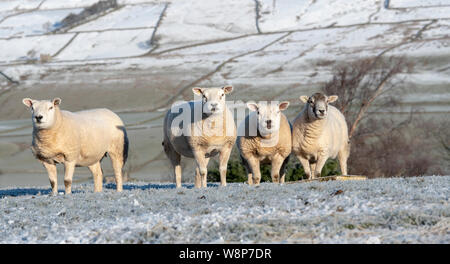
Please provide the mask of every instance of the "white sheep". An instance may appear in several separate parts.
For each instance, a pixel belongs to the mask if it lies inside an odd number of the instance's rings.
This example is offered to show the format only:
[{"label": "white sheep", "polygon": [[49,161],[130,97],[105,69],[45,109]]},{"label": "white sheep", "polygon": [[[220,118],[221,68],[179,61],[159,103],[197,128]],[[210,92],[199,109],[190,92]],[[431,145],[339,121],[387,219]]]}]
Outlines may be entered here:
[{"label": "white sheep", "polygon": [[123,122],[115,113],[107,109],[94,109],[71,113],[60,109],[61,98],[56,98],[51,101],[47,100],[42,101],[25,98],[22,102],[30,108],[32,113],[33,131],[32,151],[36,158],[40,160],[48,172],[53,195],[57,195],[57,172],[56,163],[64,163],[65,171],[64,181],[66,194],[70,194],[74,170],[76,166],[88,167],[93,174],[94,182],[94,192],[102,192],[102,171],[100,162],[106,154],[110,155],[116,179],[117,191],[122,191],[122,169],[126,161],[128,153],[128,138]]},{"label": "white sheep", "polygon": [[174,106],[167,113],[164,120],[164,140],[162,144],[165,152],[173,167],[175,176],[176,188],[181,187],[181,156],[194,158],[196,162],[195,188],[206,187],[207,183],[207,166],[210,158],[219,154],[219,166],[221,186],[226,186],[226,179],[227,165],[231,152],[233,146],[236,140],[236,128],[232,112],[228,108],[225,101],[225,95],[231,93],[233,89],[232,85],[219,88],[199,88],[197,87],[192,89],[194,94],[202,97],[202,101],[195,101],[185,102]]},{"label": "white sheep", "polygon": [[291,127],[289,121],[281,111],[288,108],[290,102],[282,102],[279,104],[270,103],[272,104],[262,103],[258,104],[250,102],[246,105],[252,112],[240,123],[237,144],[241,158],[248,174],[248,184],[259,184],[261,179],[260,164],[271,163],[272,168],[271,171],[272,182],[277,183],[284,183],[285,179],[285,167],[288,161],[291,150]]},{"label": "white sheep", "polygon": [[347,161],[349,154],[350,146],[349,148],[348,128],[343,114],[336,108],[328,103],[335,102],[339,97],[335,95],[327,96],[321,93],[315,93],[310,97],[301,95],[300,100],[306,104],[302,111],[298,115],[293,122],[293,152],[297,157],[301,163],[308,178],[313,179],[319,177],[323,167],[328,158],[338,158],[342,174],[347,176]]}]

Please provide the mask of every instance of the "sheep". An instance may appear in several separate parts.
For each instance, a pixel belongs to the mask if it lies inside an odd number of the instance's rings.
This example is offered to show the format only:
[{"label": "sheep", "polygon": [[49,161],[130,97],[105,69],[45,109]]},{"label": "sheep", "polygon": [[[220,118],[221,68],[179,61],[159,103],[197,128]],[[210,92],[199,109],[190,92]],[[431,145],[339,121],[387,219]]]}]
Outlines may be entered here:
[{"label": "sheep", "polygon": [[350,149],[348,134],[348,128],[343,114],[336,108],[328,103],[334,103],[339,97],[335,95],[327,96],[321,93],[314,93],[311,97],[305,96],[300,96],[300,100],[306,104],[303,109],[298,115],[293,122],[293,153],[296,155],[303,167],[308,179],[314,179],[320,176],[323,167],[328,158],[334,158],[338,157],[342,175],[347,175],[347,161]]},{"label": "sheep", "polygon": [[238,132],[237,146],[239,150],[242,161],[247,172],[249,185],[259,185],[261,180],[260,163],[271,163],[272,168],[271,171],[272,182],[277,183],[284,183],[285,179],[285,167],[288,161],[291,150],[291,124],[282,112],[288,108],[289,102],[285,101],[278,104],[270,103],[272,104],[262,103],[258,104],[251,102],[247,103],[247,107],[252,111],[240,124]]},{"label": "sheep", "polygon": [[220,88],[215,87],[211,88],[202,88],[196,87],[192,89],[194,94],[203,97],[201,101],[195,101],[185,102],[172,106],[172,109],[168,110],[164,119],[164,139],[162,143],[165,153],[172,165],[174,170],[176,187],[181,188],[181,156],[195,159],[196,165],[196,173],[194,187],[199,188],[207,186],[207,166],[210,158],[219,154],[219,166],[221,186],[226,186],[226,179],[227,165],[231,152],[233,146],[236,140],[236,127],[234,121],[233,114],[226,105],[225,96],[233,91],[233,86],[225,86]]},{"label": "sheep", "polygon": [[47,171],[51,186],[53,195],[57,195],[57,172],[56,163],[64,164],[65,172],[64,181],[66,194],[71,194],[72,180],[75,166],[89,167],[94,179],[94,192],[102,192],[102,171],[100,162],[106,154],[110,156],[115,175],[117,192],[122,192],[122,170],[128,155],[128,140],[123,121],[114,113],[107,109],[95,109],[76,112],[71,112],[60,109],[61,99],[57,98],[51,100],[35,100],[25,97],[22,102],[31,109],[32,115],[33,128],[32,137],[32,151],[34,155],[43,165]]}]

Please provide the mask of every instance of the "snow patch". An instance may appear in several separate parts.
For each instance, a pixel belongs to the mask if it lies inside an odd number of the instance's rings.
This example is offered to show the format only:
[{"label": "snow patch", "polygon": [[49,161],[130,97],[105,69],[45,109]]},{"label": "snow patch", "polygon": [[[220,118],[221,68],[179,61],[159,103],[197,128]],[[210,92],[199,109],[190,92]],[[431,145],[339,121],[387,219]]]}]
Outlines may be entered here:
[{"label": "snow patch", "polygon": [[70,46],[60,53],[56,58],[59,60],[84,60],[110,58],[116,58],[141,55],[149,51],[150,47],[148,43],[151,37],[152,29],[137,29],[139,30],[115,31],[80,33],[73,41]]}]

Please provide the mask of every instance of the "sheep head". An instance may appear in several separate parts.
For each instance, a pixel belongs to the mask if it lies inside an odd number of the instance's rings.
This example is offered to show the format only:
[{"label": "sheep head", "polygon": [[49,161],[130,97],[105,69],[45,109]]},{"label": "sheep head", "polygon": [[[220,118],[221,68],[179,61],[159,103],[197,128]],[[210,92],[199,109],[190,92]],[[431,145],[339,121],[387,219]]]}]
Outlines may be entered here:
[{"label": "sheep head", "polygon": [[56,120],[56,111],[59,106],[61,102],[61,98],[54,98],[52,101],[48,100],[35,100],[28,98],[24,98],[23,103],[30,108],[32,114],[32,118],[33,124],[36,128],[41,129],[47,129],[51,128],[54,124]]},{"label": "sheep head", "polygon": [[202,97],[202,112],[211,115],[224,113],[223,112],[226,106],[225,95],[231,93],[234,87],[231,86],[225,86],[221,88],[202,88],[196,87],[192,89],[194,94]]},{"label": "sheep head", "polygon": [[300,100],[304,103],[306,104],[307,109],[308,117],[314,120],[317,119],[324,119],[327,117],[328,111],[328,104],[334,102],[338,99],[338,95],[327,96],[321,93],[316,93],[309,97],[307,96],[300,96]]},{"label": "sheep head", "polygon": [[280,129],[281,112],[287,109],[290,102],[284,101],[278,104],[273,102],[270,103],[262,102],[259,104],[252,102],[247,103],[247,107],[252,111],[256,112],[257,116],[258,128],[259,132],[263,135],[267,135],[276,132]]}]

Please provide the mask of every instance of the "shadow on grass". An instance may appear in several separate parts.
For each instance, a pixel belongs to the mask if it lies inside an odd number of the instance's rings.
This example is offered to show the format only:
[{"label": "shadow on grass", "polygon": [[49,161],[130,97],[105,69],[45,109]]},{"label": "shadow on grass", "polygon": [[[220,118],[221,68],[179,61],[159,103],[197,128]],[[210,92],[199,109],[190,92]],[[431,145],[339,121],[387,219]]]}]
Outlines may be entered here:
[{"label": "shadow on grass", "polygon": [[[138,189],[142,190],[157,189],[175,189],[176,185],[175,184],[167,183],[163,183],[159,184],[150,184],[142,185],[124,184],[123,187],[124,190],[133,190]],[[112,183],[104,184],[104,188],[111,189],[116,189],[116,184]],[[182,187],[185,188],[190,189],[194,188],[194,184],[182,184]],[[209,183],[208,182],[207,187],[218,187],[219,185],[220,184],[214,183]]]},{"label": "shadow on grass", "polygon": [[[51,194],[51,190],[49,187],[48,189],[42,188],[18,188],[14,189],[0,190],[0,198],[11,197],[23,196],[32,195],[47,195]],[[72,193],[84,193],[84,191],[74,190],[73,189]],[[58,193],[64,193],[64,190],[58,190]]]},{"label": "shadow on grass", "polygon": [[[0,190],[0,199],[7,197],[12,197],[38,195],[51,195],[51,188],[16,188],[14,189],[8,189]],[[122,189],[129,191],[138,189],[142,190],[159,189],[175,189],[175,184],[168,184],[163,183],[159,184],[150,184],[142,185],[124,184]],[[107,189],[111,189],[115,190],[117,185],[113,183],[109,183],[102,186]],[[185,188],[190,189],[194,188],[194,184],[183,184],[182,187]],[[220,184],[212,183],[208,183],[206,187],[218,187]],[[86,191],[78,190],[72,190],[72,193],[83,193]],[[58,193],[64,193],[64,190],[58,190]]]}]

